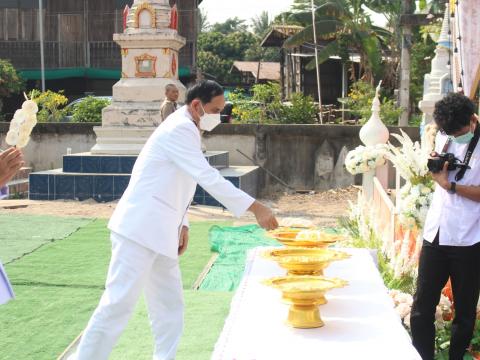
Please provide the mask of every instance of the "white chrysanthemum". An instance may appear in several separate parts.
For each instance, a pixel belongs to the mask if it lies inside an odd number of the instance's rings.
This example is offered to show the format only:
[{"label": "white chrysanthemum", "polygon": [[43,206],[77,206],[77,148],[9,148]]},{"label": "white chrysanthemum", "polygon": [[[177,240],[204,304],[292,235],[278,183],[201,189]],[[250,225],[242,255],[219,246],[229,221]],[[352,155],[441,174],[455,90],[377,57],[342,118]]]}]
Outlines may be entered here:
[{"label": "white chrysanthemum", "polygon": [[411,311],[411,307],[409,304],[405,303],[400,303],[395,309],[399,316],[403,319],[408,315],[409,315]]},{"label": "white chrysanthemum", "polygon": [[399,293],[396,298],[399,303],[405,303],[411,306],[413,303],[413,299],[412,295],[405,293]]},{"label": "white chrysanthemum", "polygon": [[296,241],[297,240],[318,241],[322,239],[322,232],[319,230],[305,230],[299,232],[296,237]]},{"label": "white chrysanthemum", "polygon": [[36,114],[38,111],[38,107],[34,100],[26,100],[22,105],[22,109],[28,114]]},{"label": "white chrysanthemum", "polygon": [[7,134],[6,138],[6,142],[8,145],[15,146],[17,145],[18,139],[19,137],[18,132],[10,130]]}]

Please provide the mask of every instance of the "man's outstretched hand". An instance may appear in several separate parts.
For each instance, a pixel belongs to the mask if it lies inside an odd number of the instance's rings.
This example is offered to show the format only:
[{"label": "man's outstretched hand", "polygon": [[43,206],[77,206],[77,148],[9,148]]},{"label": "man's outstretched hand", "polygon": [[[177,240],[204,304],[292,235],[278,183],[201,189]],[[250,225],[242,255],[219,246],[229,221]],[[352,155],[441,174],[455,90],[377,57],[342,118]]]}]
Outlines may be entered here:
[{"label": "man's outstretched hand", "polygon": [[248,210],[252,212],[255,216],[258,224],[263,228],[267,230],[272,230],[278,228],[278,223],[276,219],[272,210],[259,202],[255,201]]},{"label": "man's outstretched hand", "polygon": [[182,228],[180,234],[179,245],[178,252],[179,256],[183,255],[187,249],[188,245],[189,237],[189,228],[186,226],[182,226]]}]

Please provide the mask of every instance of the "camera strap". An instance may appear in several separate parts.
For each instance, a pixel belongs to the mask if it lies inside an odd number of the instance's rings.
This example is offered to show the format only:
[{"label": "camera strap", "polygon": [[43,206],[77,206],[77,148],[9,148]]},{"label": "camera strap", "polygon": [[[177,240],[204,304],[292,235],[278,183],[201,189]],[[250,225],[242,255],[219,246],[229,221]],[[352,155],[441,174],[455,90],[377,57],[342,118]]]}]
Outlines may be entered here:
[{"label": "camera strap", "polygon": [[[470,142],[464,159],[464,163],[467,167],[462,167],[457,173],[455,177],[455,181],[460,181],[464,176],[474,151],[477,145],[480,138],[480,123],[476,123],[476,128],[474,132],[474,136]],[[452,141],[449,137],[447,141],[448,142],[446,142],[442,151],[444,153],[446,153]]]}]

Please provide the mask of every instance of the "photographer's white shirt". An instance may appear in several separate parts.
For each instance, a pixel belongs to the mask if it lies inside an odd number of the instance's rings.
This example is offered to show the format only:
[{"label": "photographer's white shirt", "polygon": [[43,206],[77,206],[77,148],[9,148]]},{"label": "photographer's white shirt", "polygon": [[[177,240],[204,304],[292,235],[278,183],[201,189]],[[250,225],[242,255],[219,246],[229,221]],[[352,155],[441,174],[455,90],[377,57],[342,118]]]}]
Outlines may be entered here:
[{"label": "photographer's white shirt", "polygon": [[[432,243],[440,229],[440,233],[439,244],[453,246],[470,246],[480,242],[480,202],[476,202],[455,194],[451,194],[442,188],[437,183],[433,198],[432,203],[428,212],[424,228],[423,238]],[[458,181],[457,184],[471,186],[480,186],[480,141],[471,158],[469,165],[472,168],[467,170],[462,180]],[[460,145],[452,142],[448,148],[448,152],[453,154],[463,162],[468,148],[468,144],[464,144]],[[448,137],[439,133],[436,139],[435,152],[441,153]],[[457,171],[453,171],[449,173],[449,181],[454,182]]]}]

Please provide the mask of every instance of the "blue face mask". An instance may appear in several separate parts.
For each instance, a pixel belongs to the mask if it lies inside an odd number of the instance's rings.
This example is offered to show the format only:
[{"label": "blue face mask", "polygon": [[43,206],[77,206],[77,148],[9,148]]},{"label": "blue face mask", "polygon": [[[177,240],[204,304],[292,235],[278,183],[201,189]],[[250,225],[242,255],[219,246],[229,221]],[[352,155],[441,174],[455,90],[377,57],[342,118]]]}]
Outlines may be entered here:
[{"label": "blue face mask", "polygon": [[473,139],[474,135],[474,133],[472,133],[471,131],[463,135],[457,136],[459,137],[450,136],[451,141],[458,144],[468,144]]}]

